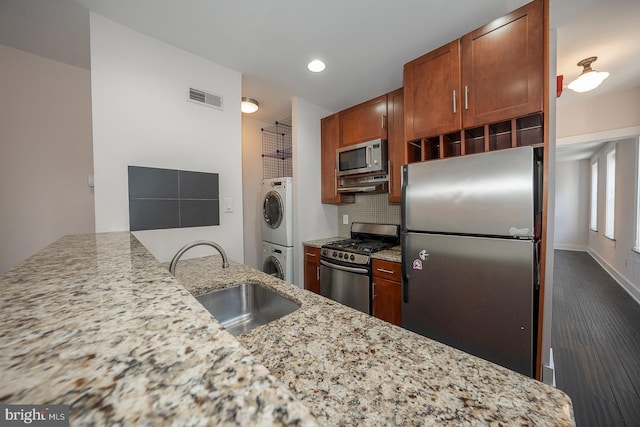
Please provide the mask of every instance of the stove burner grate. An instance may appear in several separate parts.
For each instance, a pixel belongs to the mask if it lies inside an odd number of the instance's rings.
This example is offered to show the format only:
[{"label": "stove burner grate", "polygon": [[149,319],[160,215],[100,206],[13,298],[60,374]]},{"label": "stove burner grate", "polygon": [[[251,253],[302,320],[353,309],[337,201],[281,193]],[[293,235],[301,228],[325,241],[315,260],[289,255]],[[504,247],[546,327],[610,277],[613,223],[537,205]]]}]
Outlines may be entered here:
[{"label": "stove burner grate", "polygon": [[374,253],[392,246],[392,244],[377,240],[349,239],[332,242],[324,245],[326,248],[343,250],[366,254]]}]

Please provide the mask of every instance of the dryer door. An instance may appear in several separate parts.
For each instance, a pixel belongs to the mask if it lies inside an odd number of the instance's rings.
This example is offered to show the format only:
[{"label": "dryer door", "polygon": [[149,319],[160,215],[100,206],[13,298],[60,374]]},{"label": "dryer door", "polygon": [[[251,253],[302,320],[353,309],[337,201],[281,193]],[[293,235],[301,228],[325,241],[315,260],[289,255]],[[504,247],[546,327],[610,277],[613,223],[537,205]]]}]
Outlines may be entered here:
[{"label": "dryer door", "polygon": [[263,203],[263,217],[264,221],[267,225],[273,229],[279,228],[284,216],[284,208],[283,201],[280,195],[277,191],[269,191],[265,196]]},{"label": "dryer door", "polygon": [[263,263],[263,272],[264,272],[277,278],[284,280],[284,269],[282,263],[278,259],[273,256],[268,256]]}]

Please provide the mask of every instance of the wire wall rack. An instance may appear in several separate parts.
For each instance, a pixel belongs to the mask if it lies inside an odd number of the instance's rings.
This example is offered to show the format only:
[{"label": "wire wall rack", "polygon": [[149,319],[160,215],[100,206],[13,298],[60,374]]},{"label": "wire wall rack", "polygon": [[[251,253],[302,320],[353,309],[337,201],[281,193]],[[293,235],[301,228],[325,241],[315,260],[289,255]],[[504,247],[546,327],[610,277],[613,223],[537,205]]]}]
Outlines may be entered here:
[{"label": "wire wall rack", "polygon": [[286,177],[292,176],[292,132],[291,125],[276,121],[274,124],[261,129],[262,135],[263,179]]}]

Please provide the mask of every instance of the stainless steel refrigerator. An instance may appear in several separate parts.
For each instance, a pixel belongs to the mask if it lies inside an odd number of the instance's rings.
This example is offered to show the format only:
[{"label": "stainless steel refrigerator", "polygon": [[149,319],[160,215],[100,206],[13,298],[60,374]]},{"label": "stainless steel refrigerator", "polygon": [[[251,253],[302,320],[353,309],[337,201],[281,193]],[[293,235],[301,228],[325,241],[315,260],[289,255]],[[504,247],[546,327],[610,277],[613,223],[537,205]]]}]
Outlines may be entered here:
[{"label": "stainless steel refrigerator", "polygon": [[533,376],[535,359],[539,265],[537,258],[541,217],[541,189],[542,161],[532,146],[411,164],[403,166],[403,185],[401,237],[403,264],[403,286],[402,327],[526,375]]}]

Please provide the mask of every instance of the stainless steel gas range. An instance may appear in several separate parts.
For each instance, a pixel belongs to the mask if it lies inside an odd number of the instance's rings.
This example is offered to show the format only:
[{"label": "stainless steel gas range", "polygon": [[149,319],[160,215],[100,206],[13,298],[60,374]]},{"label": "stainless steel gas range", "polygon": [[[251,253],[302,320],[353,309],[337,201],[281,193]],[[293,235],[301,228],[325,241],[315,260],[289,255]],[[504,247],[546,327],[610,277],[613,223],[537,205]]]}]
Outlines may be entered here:
[{"label": "stainless steel gas range", "polygon": [[399,226],[388,224],[352,223],[351,230],[351,238],[328,243],[322,246],[321,250],[320,291],[321,295],[363,312],[371,314],[371,281],[372,276],[371,261],[371,254],[393,246],[399,244]]}]

